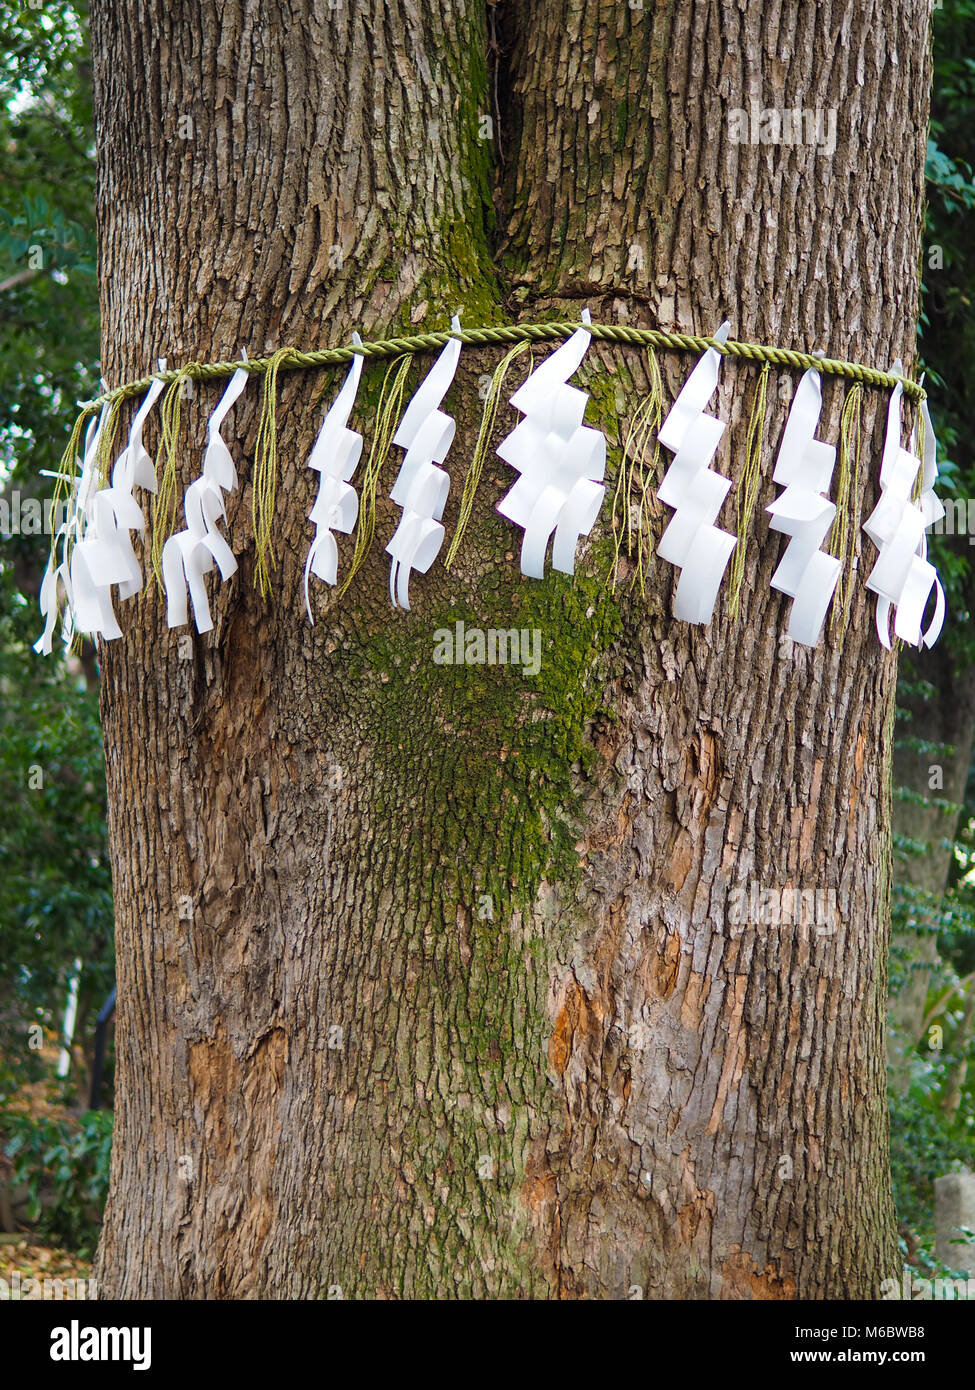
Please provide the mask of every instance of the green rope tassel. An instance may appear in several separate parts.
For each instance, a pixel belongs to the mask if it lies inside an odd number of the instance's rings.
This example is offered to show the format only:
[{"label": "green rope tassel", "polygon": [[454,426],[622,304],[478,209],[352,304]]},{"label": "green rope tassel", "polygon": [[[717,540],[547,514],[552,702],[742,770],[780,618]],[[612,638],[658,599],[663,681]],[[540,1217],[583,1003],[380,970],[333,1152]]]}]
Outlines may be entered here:
[{"label": "green rope tassel", "polygon": [[[493,373],[486,396],[479,430],[472,457],[464,483],[457,526],[444,562],[445,568],[449,570],[458,553],[461,541],[471,517],[475,497],[481,478],[501,402],[501,393],[506,375],[515,359],[532,347],[527,341],[515,345],[501,360]],[[529,367],[530,373],[533,363],[533,357]]]},{"label": "green rope tassel", "polygon": [[112,399],[100,439],[96,463],[98,474],[98,490],[109,485],[109,473],[113,457],[115,440],[117,433],[120,413],[124,400],[120,397]]},{"label": "green rope tassel", "polygon": [[732,619],[738,618],[745,565],[745,539],[757,500],[761,476],[761,459],[765,425],[767,397],[767,380],[771,364],[765,363],[759,377],[746,436],[745,457],[741,475],[735,488],[736,526],[737,543],[731,559],[729,615]]},{"label": "green rope tassel", "polygon": [[402,411],[407,376],[412,362],[412,354],[405,354],[392,362],[386,372],[375,414],[370,451],[363,474],[359,514],[353,557],[348,574],[337,592],[340,597],[346,592],[352,580],[364,562],[374,536],[376,520],[376,493],[381,474],[390,450]]},{"label": "green rope tassel", "polygon": [[[69,500],[79,473],[79,454],[82,438],[88,421],[96,411],[90,407],[82,410],[75,420],[65,448],[59,462],[52,502],[52,516],[58,516],[60,504],[65,503]],[[55,535],[52,527],[51,554],[55,553]]]},{"label": "green rope tassel", "polygon": [[914,482],[912,493],[912,502],[919,503],[923,490],[923,466],[925,442],[925,425],[920,403],[918,403],[915,410],[914,430],[916,431],[916,455],[921,464]]},{"label": "green rope tassel", "polygon": [[650,437],[659,431],[663,414],[663,385],[655,349],[649,348],[647,354],[647,368],[650,384],[648,392],[642,397],[631,417],[623,444],[621,461],[617,475],[611,523],[614,539],[614,553],[612,563],[612,590],[616,590],[621,552],[625,536],[627,557],[632,559],[635,551],[637,564],[632,584],[639,584],[641,596],[645,596],[647,575],[652,551],[650,528],[651,491],[656,484],[660,458],[660,445],[657,439],[649,465],[646,458]]},{"label": "green rope tassel", "polygon": [[852,605],[854,560],[860,523],[860,486],[862,437],[861,424],[863,387],[855,383],[849,390],[841,412],[839,450],[839,474],[837,486],[837,512],[824,550],[841,560],[841,569],[830,619],[830,633],[834,634],[840,624],[847,626]]},{"label": "green rope tassel", "polygon": [[157,489],[152,508],[151,562],[159,593],[164,591],[162,575],[162,552],[166,541],[174,531],[177,506],[177,449],[180,424],[183,381],[192,378],[193,369],[198,364],[187,364],[176,372],[165,392],[160,403],[160,436],[156,457]]},{"label": "green rope tassel", "polygon": [[275,565],[271,539],[276,499],[278,475],[276,407],[277,403],[278,375],[281,365],[294,357],[295,349],[283,348],[274,353],[270,359],[265,373],[261,409],[257,430],[252,488],[252,518],[256,553],[255,584],[264,598],[270,591],[270,571]]}]

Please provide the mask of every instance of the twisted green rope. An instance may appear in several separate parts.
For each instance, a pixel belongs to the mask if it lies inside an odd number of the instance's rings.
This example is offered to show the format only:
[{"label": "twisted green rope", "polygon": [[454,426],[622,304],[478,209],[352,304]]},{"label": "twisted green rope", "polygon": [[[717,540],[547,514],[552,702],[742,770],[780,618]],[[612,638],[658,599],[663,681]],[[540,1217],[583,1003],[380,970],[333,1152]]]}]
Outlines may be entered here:
[{"label": "twisted green rope", "polygon": [[[268,357],[216,363],[191,363],[178,370],[169,370],[122,385],[106,392],[80,407],[86,414],[108,402],[141,397],[155,379],[172,382],[179,377],[203,381],[230,377],[239,369],[263,376],[277,358],[279,370],[313,369],[348,363],[357,354],[369,359],[383,359],[438,350],[454,339],[467,346],[506,346],[522,342],[543,343],[567,339],[583,325],[576,321],[541,324],[509,325],[424,334],[365,342],[360,345],[305,352],[291,349],[286,360],[281,360],[281,350]],[[891,390],[900,382],[907,400],[919,402],[927,397],[923,387],[908,378],[843,360],[816,357],[788,349],[732,340],[719,344],[710,338],[618,325],[584,325],[594,341],[689,352],[699,355],[712,346],[723,355],[758,363],[804,371],[811,367],[827,375],[834,375],[868,386]]]}]

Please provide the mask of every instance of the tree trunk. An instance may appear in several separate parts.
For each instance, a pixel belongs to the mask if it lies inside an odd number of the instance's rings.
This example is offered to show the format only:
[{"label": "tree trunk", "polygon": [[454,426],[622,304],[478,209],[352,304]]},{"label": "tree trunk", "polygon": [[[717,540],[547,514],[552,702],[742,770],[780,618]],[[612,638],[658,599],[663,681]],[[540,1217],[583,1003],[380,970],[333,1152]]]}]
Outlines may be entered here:
[{"label": "tree trunk", "polygon": [[[492,452],[459,563],[414,577],[411,614],[390,611],[384,546],[400,515],[387,498],[399,455],[385,469],[372,554],[343,599],[317,584],[313,629],[304,617],[301,584],[316,477],[303,466],[338,373],[283,375],[273,601],[256,596],[249,488],[256,385],[226,427],[241,473],[229,532],[242,569],[214,598],[215,632],[181,645],[157,596],[123,610],[124,638],[100,651],[118,927],[117,1138],[97,1279],[106,1297],[866,1297],[898,1270],[883,1101],[893,662],[878,646],[862,581],[847,625],[814,653],[779,641],[788,602],[768,587],[782,544],[755,512],[740,618],[729,618],[726,583],[711,626],[690,629],[669,617],[674,570],[655,559],[645,600],[605,581],[609,503],[572,580],[518,576],[518,534],[493,511],[513,475]],[[740,6],[715,0],[485,5],[478,0],[210,6],[94,0],[104,371],[111,384],[143,373],[159,353],[178,363],[439,326],[459,307],[465,325],[575,315],[708,333],[729,316],[736,336],[877,362],[913,356],[928,69],[926,23],[886,0]],[[541,672],[433,664],[434,632],[457,621],[541,630]],[[617,444],[648,379],[637,350],[592,348],[582,377],[594,422]],[[729,924],[730,892],[749,885],[834,893],[836,932]],[[732,143],[729,111],[762,105],[837,111],[836,150]],[[448,535],[481,414],[477,385],[499,354],[466,350],[446,408],[456,415]],[[731,423],[714,466],[738,477],[755,374],[727,362],[717,408]],[[205,418],[217,391],[206,386],[184,420],[179,485],[198,474]],[[864,507],[874,499],[885,398],[866,393]],[[759,508],[772,499],[771,461],[795,378],[772,398]],[[836,439],[843,390],[827,385],[823,437]],[[693,359],[662,354],[668,403]],[[360,397],[374,407],[383,370],[367,366]]]}]

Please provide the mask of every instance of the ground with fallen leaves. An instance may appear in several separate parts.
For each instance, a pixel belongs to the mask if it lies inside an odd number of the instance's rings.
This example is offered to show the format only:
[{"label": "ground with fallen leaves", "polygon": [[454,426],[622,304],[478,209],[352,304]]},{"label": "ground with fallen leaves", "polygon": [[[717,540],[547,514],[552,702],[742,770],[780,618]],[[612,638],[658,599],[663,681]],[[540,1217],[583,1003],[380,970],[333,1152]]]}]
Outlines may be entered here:
[{"label": "ground with fallen leaves", "polygon": [[91,1264],[68,1252],[36,1242],[28,1235],[0,1233],[0,1300],[43,1299],[63,1298],[70,1300],[89,1296],[89,1283],[91,1276]]},{"label": "ground with fallen leaves", "polygon": [[[91,1262],[35,1238],[27,1232],[6,1233],[0,1230],[0,1300],[70,1299],[90,1297]],[[58,1098],[57,1088],[48,1079],[25,1085],[5,1100],[5,1109],[56,1119],[65,1118],[75,1113]],[[52,1072],[59,1053],[49,1040],[41,1055],[51,1066]],[[0,1181],[6,1175],[0,1172]]]}]

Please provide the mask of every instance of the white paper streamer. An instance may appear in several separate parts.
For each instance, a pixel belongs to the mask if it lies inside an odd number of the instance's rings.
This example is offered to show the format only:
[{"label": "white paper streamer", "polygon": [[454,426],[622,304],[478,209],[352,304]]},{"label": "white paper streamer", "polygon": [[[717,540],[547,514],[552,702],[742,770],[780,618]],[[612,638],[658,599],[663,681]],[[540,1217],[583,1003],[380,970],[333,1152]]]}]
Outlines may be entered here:
[{"label": "white paper streamer", "polygon": [[[445,535],[441,520],[449,488],[449,475],[435,465],[444,461],[455,434],[455,421],[438,408],[454,377],[462,344],[456,339],[448,342],[412,399],[394,436],[393,443],[407,451],[391,493],[391,500],[403,508],[402,518],[386,550],[392,557],[390,573],[390,596],[394,606],[409,610],[409,579],[412,569],[425,574],[439,552]],[[460,319],[453,315],[450,326],[455,333],[460,331]]]},{"label": "white paper streamer", "polygon": [[[113,472],[113,486],[121,486],[130,491],[135,484],[155,494],[157,484],[154,463],[143,445],[142,432],[146,419],[165,389],[165,382],[156,377],[152,382],[142,403],[133,419],[126,447],[116,462]],[[158,359],[160,373],[166,370],[166,359]]]},{"label": "white paper streamer", "polygon": [[[304,572],[304,594],[309,621],[314,623],[309,594],[309,577],[313,573],[324,582],[333,585],[337,582],[338,549],[332,531],[350,534],[357,520],[359,504],[356,492],[349,484],[361,456],[363,445],[362,435],[346,427],[356,395],[363,366],[363,356],[356,355],[338,396],[326,414],[307,465],[320,472],[320,490],[309,518],[316,524],[316,534],[310,546]],[[362,342],[358,333],[353,333],[353,343],[360,347]]]},{"label": "white paper streamer", "polygon": [[225,417],[245,388],[250,374],[243,368],[238,368],[208,421],[208,442],[201,476],[187,488],[184,498],[186,529],[170,537],[165,543],[162,556],[163,581],[167,596],[167,622],[170,629],[188,622],[187,588],[197,629],[201,634],[213,629],[204,576],[216,564],[224,581],[237,571],[237,563],[232,551],[218,528],[221,521],[226,521],[223,493],[237,488],[237,476],[232,457],[219,432]]},{"label": "white paper streamer", "polygon": [[[99,444],[108,411],[104,407],[98,426],[87,442],[78,497],[76,524],[82,534],[73,547],[70,561],[71,601],[74,627],[79,632],[112,640],[121,636],[111,598],[111,586],[132,579],[119,534],[119,515],[108,496],[112,489],[95,490]],[[133,520],[123,501],[120,507],[123,524]],[[141,522],[142,518],[138,507],[131,503]]]},{"label": "white paper streamer", "polygon": [[[552,568],[569,575],[574,572],[576,547],[581,536],[590,534],[603,502],[606,447],[602,432],[582,424],[589,395],[567,384],[567,380],[579,369],[592,336],[582,327],[534,371],[511,398],[510,404],[526,416],[498,447],[497,454],[521,474],[496,509],[524,531],[520,568],[526,576],[542,579],[549,537],[554,533]],[[584,324],[592,322],[587,309],[581,315]]]},{"label": "white paper streamer", "polygon": [[[911,645],[931,647],[940,635],[946,612],[945,595],[936,571],[927,560],[925,527],[942,518],[945,510],[933,490],[937,476],[936,441],[925,401],[920,410],[924,428],[924,457],[920,506],[913,503],[912,496],[921,462],[916,454],[916,433],[911,439],[911,451],[901,448],[900,402],[904,390],[899,383],[891,394],[880,477],[881,497],[863,528],[880,551],[866,586],[877,595],[876,622],[879,639],[884,647],[891,649],[889,626],[891,607],[896,609],[894,634]],[[923,614],[933,588],[935,592],[935,610],[928,628],[922,632]],[[890,369],[896,374],[904,371],[899,358]]]},{"label": "white paper streamer", "polygon": [[823,495],[830,487],[836,454],[835,447],[815,438],[822,410],[821,375],[814,367],[804,374],[798,385],[783,436],[772,479],[786,488],[766,509],[772,515],[771,528],[792,537],[771,580],[771,586],[793,598],[786,635],[807,646],[817,646],[842,567],[840,560],[820,550],[835,517],[836,505]]},{"label": "white paper streamer", "polygon": [[[113,467],[111,485],[95,492],[100,442],[110,407],[106,404],[98,418],[90,423],[86,436],[81,473],[74,487],[66,519],[57,532],[51,558],[41,585],[40,605],[46,624],[34,650],[49,655],[58,614],[58,582],[64,585],[67,601],[63,627],[64,643],[69,646],[75,631],[112,640],[121,637],[110,590],[117,585],[121,599],[131,597],[143,587],[142,573],[132,545],[131,531],[145,532],[145,518],[132,493],[136,485],[154,492],[156,488],[155,470],[142,442],[142,430],[147,417],[166,385],[156,377],[151,384],[133,420],[126,445]],[[59,566],[55,562],[59,545],[64,558]],[[159,360],[160,372],[166,369],[165,359]],[[69,562],[68,545],[73,542]]]},{"label": "white paper streamer", "polygon": [[[142,429],[146,418],[165,388],[165,383],[157,378],[152,383],[132,423],[127,444],[114,465],[111,486],[96,492],[85,507],[87,520],[84,537],[74,548],[71,564],[71,579],[76,629],[91,634],[98,633],[108,641],[122,636],[114,612],[111,590],[116,585],[123,600],[139,592],[143,586],[143,577],[131,540],[131,531],[145,532],[146,519],[131,491],[136,484],[154,493],[156,489],[155,468],[142,443]],[[165,360],[160,360],[160,369],[165,371]]]},{"label": "white paper streamer", "polygon": [[43,577],[39,597],[39,606],[44,622],[43,632],[33,645],[35,652],[42,655],[49,655],[52,649],[54,629],[59,615],[58,592],[58,582],[64,580],[65,574],[64,565],[55,565],[55,556],[52,552]]},{"label": "white paper streamer", "polygon": [[[45,621],[44,629],[33,649],[42,655],[49,655],[52,649],[53,635],[59,614],[58,582],[64,585],[66,602],[62,625],[62,637],[65,645],[69,647],[75,631],[73,612],[73,589],[68,551],[69,543],[78,544],[85,530],[87,504],[96,473],[96,465],[101,435],[110,408],[106,402],[99,416],[90,421],[86,434],[80,474],[72,480],[72,491],[68,503],[66,517],[55,535],[51,556],[42,583],[40,595],[40,609]],[[62,557],[60,565],[56,563],[59,546]]]},{"label": "white paper streamer", "polygon": [[[694,368],[658,432],[659,442],[676,454],[657,492],[659,499],[676,510],[662,537],[656,553],[682,570],[674,597],[674,616],[689,623],[706,623],[711,619],[723,575],[736,543],[736,537],[717,528],[714,524],[732,481],[710,471],[710,464],[726,427],[725,422],[703,412],[716,387],[722,353],[709,347]],[[731,327],[726,321],[712,337],[724,344]]]}]

